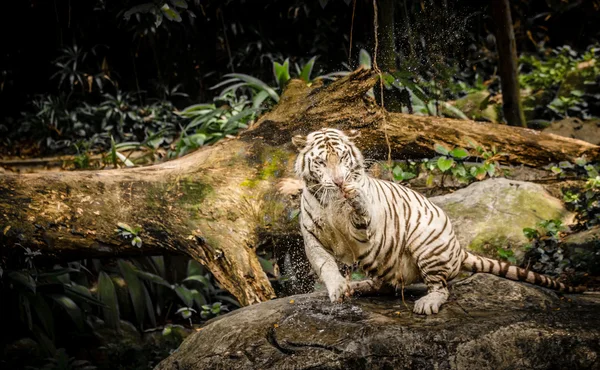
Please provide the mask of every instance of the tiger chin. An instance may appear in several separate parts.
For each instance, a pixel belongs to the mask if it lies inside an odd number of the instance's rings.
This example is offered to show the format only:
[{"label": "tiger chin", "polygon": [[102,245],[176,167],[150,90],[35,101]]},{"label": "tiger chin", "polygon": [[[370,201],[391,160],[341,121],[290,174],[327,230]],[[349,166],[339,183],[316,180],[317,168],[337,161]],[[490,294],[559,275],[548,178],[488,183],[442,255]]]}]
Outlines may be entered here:
[{"label": "tiger chin", "polygon": [[[383,284],[398,287],[421,281],[427,285],[428,293],[416,301],[413,311],[418,314],[430,315],[438,312],[449,296],[448,282],[464,270],[486,273],[566,292],[583,292],[585,288],[568,286],[551,278],[499,261],[475,255],[461,248],[449,219],[443,210],[418,193],[399,184],[371,177],[366,173],[363,155],[353,142],[354,136],[335,129],[325,128],[305,136],[295,136],[292,141],[299,151],[295,164],[295,171],[301,182],[284,184],[281,188],[290,194],[294,185],[302,188],[300,224],[307,256],[313,268],[326,287],[331,302],[339,302],[357,287],[367,291],[380,288]],[[357,263],[374,280],[363,282],[351,283],[339,273],[337,261],[347,264]]]}]

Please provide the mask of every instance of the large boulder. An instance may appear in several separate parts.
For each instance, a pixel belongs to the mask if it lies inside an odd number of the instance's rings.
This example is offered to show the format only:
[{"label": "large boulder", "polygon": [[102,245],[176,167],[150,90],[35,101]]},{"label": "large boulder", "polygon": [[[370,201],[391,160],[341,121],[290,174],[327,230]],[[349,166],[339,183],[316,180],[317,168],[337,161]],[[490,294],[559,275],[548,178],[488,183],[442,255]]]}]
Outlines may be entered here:
[{"label": "large boulder", "polygon": [[438,314],[427,317],[410,313],[414,302],[422,292],[406,289],[404,305],[399,297],[357,297],[341,304],[331,304],[323,292],[292,296],[250,306],[213,320],[201,330],[187,338],[176,352],[157,366],[156,370],[245,369],[521,369],[525,368],[548,369],[600,369],[600,296],[573,295],[561,298],[549,290],[484,274],[478,274],[451,286],[451,298]]},{"label": "large boulder", "polygon": [[543,130],[544,133],[549,133],[571,138],[582,140],[596,145],[600,145],[600,120],[597,119],[593,120],[583,121],[578,118],[566,118],[562,120],[553,122],[551,125]]},{"label": "large boulder", "polygon": [[523,233],[523,228],[533,228],[542,220],[559,219],[565,224],[572,223],[574,215],[565,208],[563,202],[549,194],[541,185],[527,182],[510,180],[502,178],[496,178],[474,183],[467,187],[450,194],[429,198],[436,204],[442,207],[451,219],[461,245],[480,254],[493,258],[498,258],[498,248],[512,250],[517,262],[521,262],[525,252],[523,247],[529,242]]}]

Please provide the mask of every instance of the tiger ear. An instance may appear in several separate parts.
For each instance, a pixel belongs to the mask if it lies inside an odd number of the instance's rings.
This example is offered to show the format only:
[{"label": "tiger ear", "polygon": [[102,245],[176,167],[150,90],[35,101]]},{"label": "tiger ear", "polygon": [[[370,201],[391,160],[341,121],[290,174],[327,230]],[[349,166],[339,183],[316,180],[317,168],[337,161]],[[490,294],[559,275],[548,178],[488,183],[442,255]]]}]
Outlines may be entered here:
[{"label": "tiger ear", "polygon": [[357,138],[361,136],[360,131],[356,130],[348,130],[350,131],[346,132],[346,136],[352,141]]},{"label": "tiger ear", "polygon": [[307,142],[306,137],[301,135],[296,135],[292,138],[292,142],[297,149],[301,149],[305,147]]}]

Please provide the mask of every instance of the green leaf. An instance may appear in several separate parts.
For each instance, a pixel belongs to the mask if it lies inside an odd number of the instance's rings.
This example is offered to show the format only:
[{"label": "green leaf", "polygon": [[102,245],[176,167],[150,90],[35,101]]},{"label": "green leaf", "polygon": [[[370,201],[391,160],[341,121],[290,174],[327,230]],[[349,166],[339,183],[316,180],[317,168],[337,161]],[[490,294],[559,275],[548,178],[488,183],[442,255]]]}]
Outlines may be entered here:
[{"label": "green leaf", "polygon": [[33,330],[33,323],[31,311],[31,307],[30,302],[26,294],[18,293],[19,310],[20,308],[21,321],[27,324],[27,327],[30,331]]},{"label": "green leaf", "polygon": [[307,83],[311,81],[310,76],[312,72],[313,68],[316,58],[316,56],[310,59],[304,66],[300,74],[300,78],[306,82],[308,82]]},{"label": "green leaf", "polygon": [[184,282],[193,281],[197,281],[201,283],[205,286],[211,285],[208,279],[204,276],[200,275],[191,275],[193,276],[189,276],[182,281]]},{"label": "green leaf", "polygon": [[73,283],[69,285],[64,285],[65,294],[69,297],[79,302],[86,302],[86,303],[102,307],[105,305],[101,301],[93,297],[91,293],[87,287]]},{"label": "green leaf", "polygon": [[532,228],[525,228],[524,227],[523,232],[526,238],[530,239],[535,239],[539,237],[539,234],[537,230]]},{"label": "green leaf", "polygon": [[42,326],[47,336],[54,339],[54,318],[53,313],[50,306],[41,294],[30,294],[29,292],[28,297],[34,312]]},{"label": "green leaf", "polygon": [[[205,113],[213,110],[217,107],[213,104],[194,104],[196,105],[191,105],[185,108],[183,111],[179,112],[179,115],[189,118],[193,117],[201,113]],[[232,81],[237,81],[237,79],[231,79],[223,82],[218,85]],[[221,86],[216,85],[213,88]]]},{"label": "green leaf", "polygon": [[124,280],[125,280],[134,311],[139,327],[143,327],[145,316],[146,297],[145,296],[144,287],[137,274],[135,267],[130,262],[123,260],[119,260],[118,265]]},{"label": "green leaf", "polygon": [[434,147],[434,150],[438,153],[443,155],[447,155],[449,154],[449,150],[444,146],[440,144],[436,144]]},{"label": "green leaf", "polygon": [[231,304],[236,307],[241,307],[241,305],[238,301],[233,298],[228,296],[216,295],[214,298],[218,300],[223,302],[227,302]]},{"label": "green leaf", "polygon": [[135,272],[137,276],[143,279],[154,283],[160,285],[173,289],[173,286],[168,282],[161,277],[157,275],[153,274],[149,272],[138,270],[140,269],[135,269]]},{"label": "green leaf", "polygon": [[130,17],[135,14],[142,13],[147,13],[152,12],[155,8],[155,4],[151,2],[147,2],[149,3],[146,3],[134,6],[128,10],[124,13],[124,19],[129,22]]},{"label": "green leaf", "polygon": [[483,180],[485,177],[487,172],[485,167],[483,166],[474,166],[470,168],[471,175],[477,179],[479,180]]},{"label": "green leaf", "polygon": [[30,291],[35,294],[36,292],[36,283],[32,276],[28,273],[23,273],[19,271],[10,271],[5,275],[14,282],[26,288]]},{"label": "green leaf", "polygon": [[442,111],[448,115],[452,116],[453,117],[465,120],[469,120],[469,119],[461,110],[454,106],[446,102],[440,101],[439,104],[442,108]]},{"label": "green leaf", "polygon": [[46,336],[40,328],[34,325],[33,336],[35,337],[36,341],[40,346],[44,355],[48,357],[53,357],[56,351],[56,349],[54,345],[54,341]]},{"label": "green leaf", "polygon": [[118,158],[116,152],[116,145],[113,137],[111,134],[111,143],[110,160],[116,169],[118,165],[117,158]]},{"label": "green leaf", "polygon": [[165,264],[164,257],[162,256],[152,256],[150,257],[156,269],[156,270],[161,277],[165,278],[166,274]]},{"label": "green leaf", "polygon": [[230,117],[226,122],[224,126],[225,128],[233,123],[243,120],[243,119],[256,113],[256,109],[245,109],[239,113],[235,115]]},{"label": "green leaf", "polygon": [[79,330],[83,330],[84,326],[83,315],[78,305],[70,298],[66,296],[62,295],[51,295],[50,297],[58,304],[62,307],[75,324]]},{"label": "green leaf", "polygon": [[260,256],[257,256],[262,268],[265,272],[275,276],[275,272],[273,263],[270,261]]},{"label": "green leaf", "polygon": [[202,275],[205,273],[204,267],[198,262],[192,259],[191,258],[188,262],[187,269],[187,276]]},{"label": "green leaf", "polygon": [[175,292],[187,307],[191,307],[193,305],[194,301],[194,297],[191,291],[184,286],[183,285],[179,285],[175,287]]},{"label": "green leaf", "polygon": [[176,311],[176,314],[180,314],[181,315],[183,319],[188,319],[193,315],[191,314],[197,311],[192,308],[188,307],[182,307]]},{"label": "green leaf", "polygon": [[142,284],[142,286],[144,294],[146,306],[146,311],[152,327],[156,327],[157,325],[156,317],[155,312],[153,307],[153,303],[149,293],[145,285]]},{"label": "green leaf", "polygon": [[207,301],[206,299],[202,293],[195,289],[191,289],[190,291],[192,295],[193,300],[198,310],[201,310],[203,305],[207,305]]},{"label": "green leaf", "polygon": [[78,269],[70,268],[59,268],[61,269],[57,269],[47,272],[41,273],[37,275],[38,279],[40,279],[56,277],[66,274],[74,272],[79,272],[79,270]]},{"label": "green leaf", "polygon": [[133,235],[137,234],[137,233],[134,228],[133,228],[127,224],[126,223],[118,222],[117,225],[119,228],[128,232]]},{"label": "green leaf", "polygon": [[236,73],[231,73],[224,76],[225,77],[234,77],[239,79],[245,82],[249,86],[254,88],[258,90],[264,90],[268,92],[275,102],[279,102],[279,96],[274,89],[270,87],[262,81],[254,77],[248,75]]},{"label": "green leaf", "polygon": [[488,163],[483,166],[490,177],[493,177],[495,173],[495,165],[492,163]]},{"label": "green leaf", "polygon": [[450,158],[442,157],[440,157],[437,162],[438,167],[442,172],[446,172],[447,170],[451,168],[454,163],[454,159]]},{"label": "green leaf", "polygon": [[289,59],[286,59],[283,64],[279,64],[278,62],[273,62],[273,65],[274,75],[279,87],[281,88],[290,80],[289,65]]},{"label": "green leaf", "polygon": [[115,288],[111,278],[102,270],[99,275],[97,290],[99,299],[106,307],[102,309],[103,313],[103,318],[108,327],[115,329],[118,329],[120,315],[117,297]]},{"label": "green leaf", "polygon": [[567,161],[562,161],[560,162],[559,163],[559,167],[565,169],[570,169],[574,168],[574,165],[571,163]]},{"label": "green leaf", "polygon": [[580,157],[575,159],[575,164],[577,164],[579,166],[584,166],[589,163],[585,157]]},{"label": "green leaf", "polygon": [[359,53],[359,66],[367,69],[371,69],[372,67],[372,63],[370,54],[365,50],[361,49]]},{"label": "green leaf", "polygon": [[164,4],[161,8],[161,10],[165,17],[171,21],[180,22],[182,20],[181,16],[178,11],[170,7],[169,6],[168,4]]},{"label": "green leaf", "polygon": [[467,172],[463,164],[458,164],[457,166],[452,168],[451,170],[454,176],[459,177],[465,177],[467,174]]},{"label": "green leaf", "polygon": [[135,166],[134,163],[129,160],[126,156],[121,153],[117,151],[115,151],[115,155],[120,159],[122,163],[124,163],[126,167],[133,167]]},{"label": "green leaf", "polygon": [[219,302],[217,302],[213,304],[211,308],[211,312],[216,315],[218,315],[221,311],[221,303]]},{"label": "green leaf", "polygon": [[170,0],[170,1],[174,6],[179,8],[186,9],[188,8],[188,4],[187,4],[186,0]]},{"label": "green leaf", "polygon": [[465,149],[458,147],[456,148],[455,148],[451,151],[448,153],[453,157],[459,159],[463,159],[469,156],[469,154]]},{"label": "green leaf", "polygon": [[270,97],[269,93],[267,91],[263,90],[261,91],[259,91],[253,98],[253,108],[256,109],[260,108],[264,101]]},{"label": "green leaf", "polygon": [[434,180],[434,178],[433,173],[430,173],[427,177],[426,182],[426,186],[429,187],[433,186]]}]

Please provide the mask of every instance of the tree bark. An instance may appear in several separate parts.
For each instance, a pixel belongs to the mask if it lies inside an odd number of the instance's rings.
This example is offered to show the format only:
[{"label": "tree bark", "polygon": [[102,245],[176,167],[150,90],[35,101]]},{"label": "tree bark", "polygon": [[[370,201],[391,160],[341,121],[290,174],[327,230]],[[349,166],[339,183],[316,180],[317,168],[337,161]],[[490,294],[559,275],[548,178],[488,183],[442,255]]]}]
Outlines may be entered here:
[{"label": "tree bark", "polygon": [[527,127],[520,97],[520,88],[518,78],[518,63],[515,38],[510,8],[509,0],[491,0],[492,17],[496,25],[496,32],[497,48],[499,59],[499,73],[501,81],[501,87],[503,102],[503,110],[506,121],[509,125]]},{"label": "tree bark", "polygon": [[[24,247],[42,251],[44,255],[78,259],[82,258],[151,255],[169,252],[186,254],[207,266],[224,288],[231,292],[244,306],[273,298],[274,292],[256,257],[255,248],[269,234],[297,233],[297,219],[293,218],[288,200],[276,192],[274,184],[291,173],[296,152],[290,142],[292,136],[325,127],[361,130],[357,143],[368,159],[387,159],[385,132],[389,135],[393,158],[422,158],[434,156],[433,144],[468,147],[468,137],[487,147],[494,145],[508,154],[505,161],[537,166],[586,155],[589,160],[600,159],[600,147],[585,142],[525,129],[487,123],[385,113],[365,94],[376,82],[377,76],[368,70],[359,70],[327,86],[317,83],[310,86],[299,80],[290,81],[277,106],[236,139],[227,139],[174,161],[147,167],[99,171],[53,172],[24,174],[0,173],[0,259],[4,260]],[[119,222],[141,227],[142,248],[135,247],[115,231]]]}]

